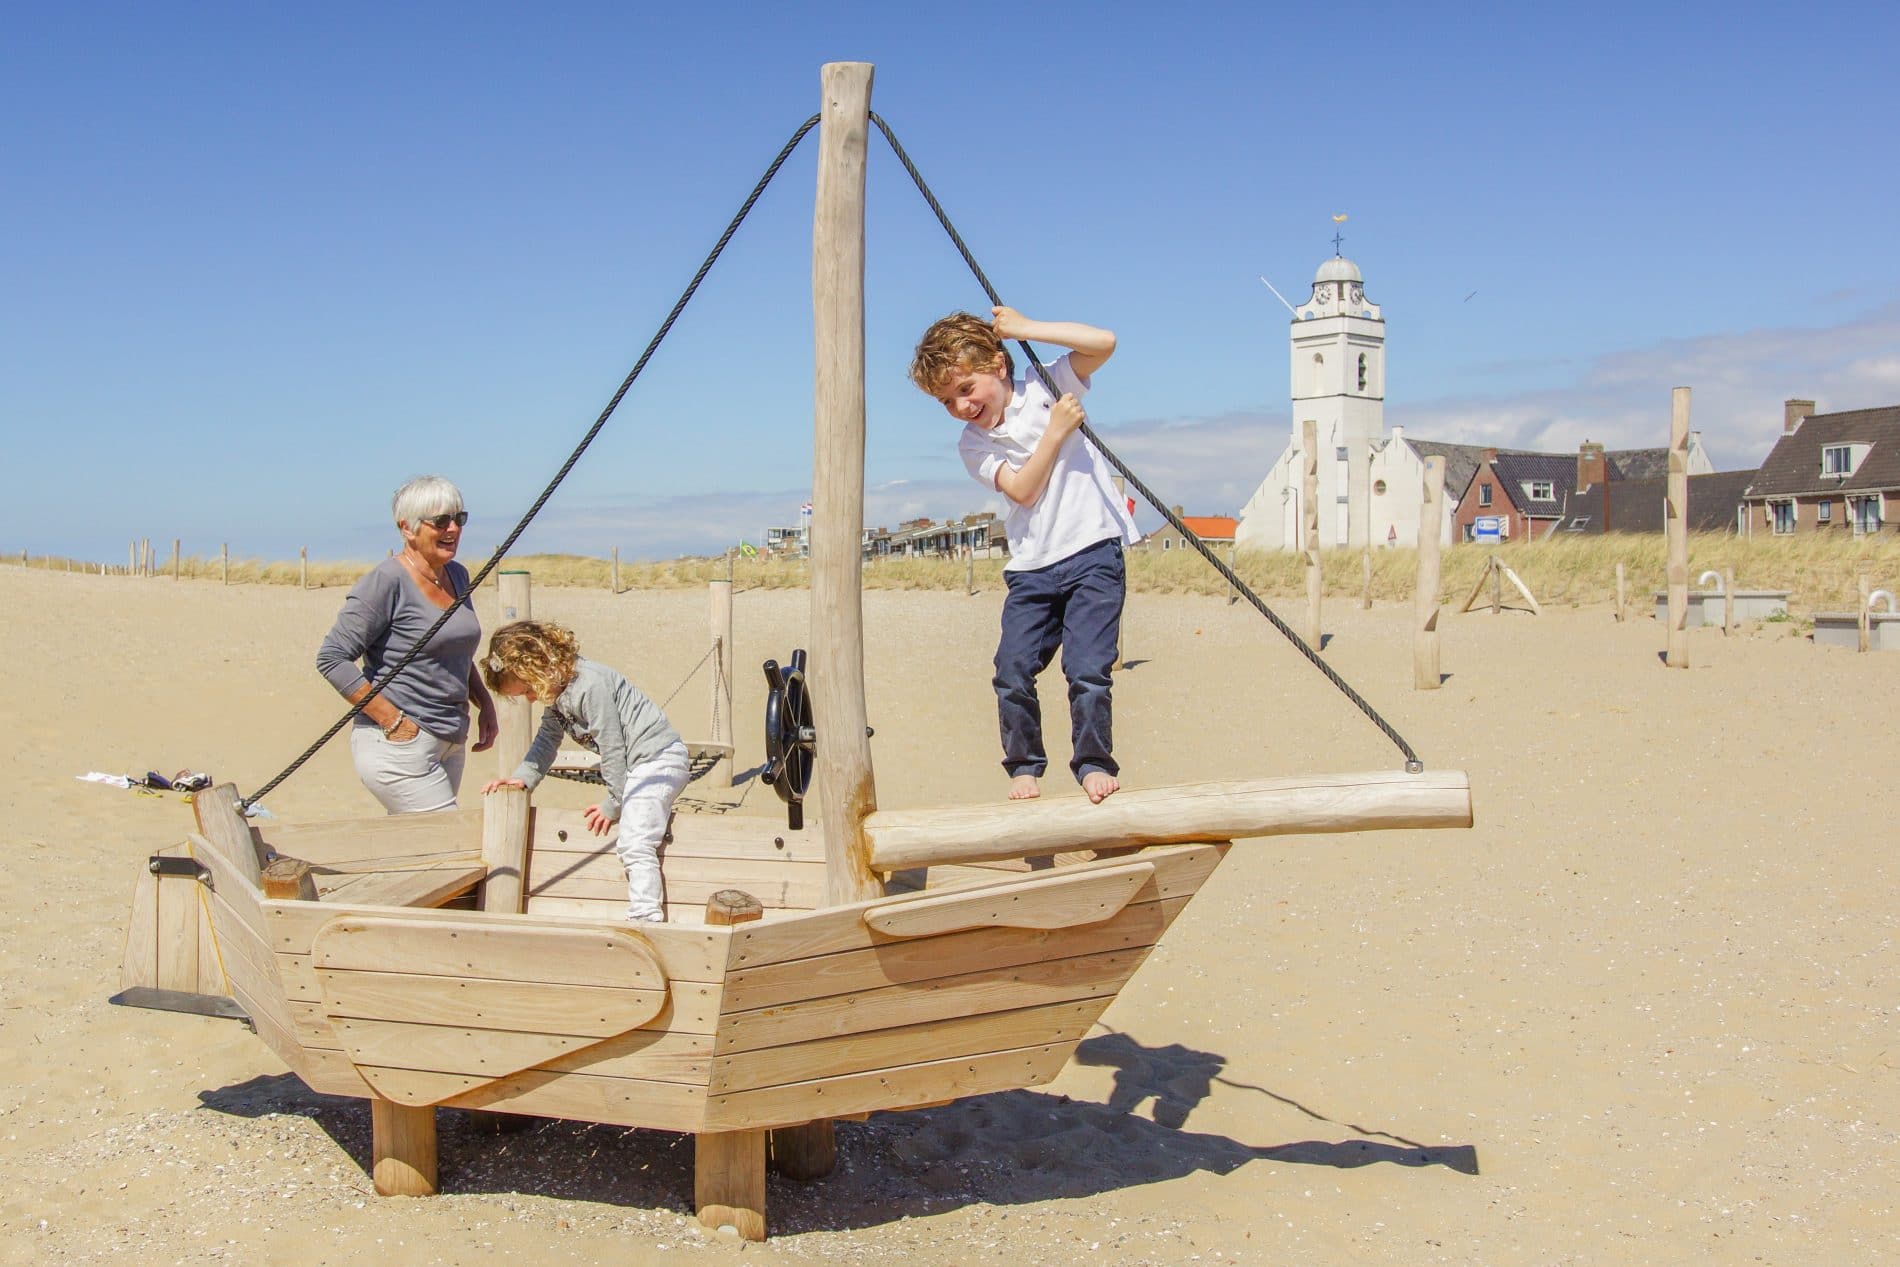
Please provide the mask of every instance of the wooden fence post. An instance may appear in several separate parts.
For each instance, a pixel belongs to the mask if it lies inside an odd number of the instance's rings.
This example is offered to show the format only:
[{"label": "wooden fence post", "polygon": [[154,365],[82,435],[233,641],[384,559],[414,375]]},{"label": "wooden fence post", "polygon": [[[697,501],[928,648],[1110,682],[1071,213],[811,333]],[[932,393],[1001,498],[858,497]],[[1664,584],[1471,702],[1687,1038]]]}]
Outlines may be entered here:
[{"label": "wooden fence post", "polygon": [[307,570],[307,547],[300,546],[299,555],[300,560],[299,579],[300,589],[308,589]]},{"label": "wooden fence post", "polygon": [[1422,498],[1418,534],[1417,565],[1415,584],[1415,689],[1434,690],[1441,686],[1440,660],[1437,625],[1440,610],[1441,556],[1440,530],[1443,518],[1445,460],[1442,455],[1425,459]]},{"label": "wooden fence post", "polygon": [[1668,459],[1665,525],[1667,533],[1667,608],[1668,624],[1665,662],[1668,667],[1688,668],[1686,626],[1688,600],[1687,449],[1690,415],[1690,388],[1677,386],[1672,393],[1672,410]]},{"label": "wooden fence post", "polygon": [[1316,651],[1322,647],[1321,608],[1323,584],[1320,560],[1319,531],[1317,432],[1317,421],[1308,419],[1302,422],[1303,475],[1302,484],[1302,540],[1307,598],[1305,641]]},{"label": "wooden fence post", "polygon": [[729,579],[709,581],[709,625],[714,648],[712,655],[711,713],[710,742],[728,745],[728,753],[716,759],[704,777],[709,788],[731,788],[734,757],[730,749],[736,740],[732,716],[733,628],[733,585]]},{"label": "wooden fence post", "polygon": [[1723,581],[1724,597],[1723,630],[1725,637],[1733,630],[1735,623],[1734,571],[1732,567],[1724,568]]},{"label": "wooden fence post", "polygon": [[619,547],[615,546],[612,552],[611,578],[610,587],[612,594],[617,595],[621,592],[620,573]]},{"label": "wooden fence post", "polygon": [[1870,649],[1870,581],[1867,574],[1863,573],[1857,576],[1858,602],[1858,618],[1857,622],[1858,634],[1858,651],[1867,653]]},{"label": "wooden fence post", "polygon": [[220,551],[220,564],[221,584],[229,585],[228,547],[228,543],[222,543]]},{"label": "wooden fence post", "polygon": [[1614,618],[1618,623],[1626,622],[1626,583],[1625,564],[1618,560],[1615,571],[1615,603]]},{"label": "wooden fence post", "polygon": [[181,579],[181,539],[174,538],[172,554],[172,572],[174,581]]}]

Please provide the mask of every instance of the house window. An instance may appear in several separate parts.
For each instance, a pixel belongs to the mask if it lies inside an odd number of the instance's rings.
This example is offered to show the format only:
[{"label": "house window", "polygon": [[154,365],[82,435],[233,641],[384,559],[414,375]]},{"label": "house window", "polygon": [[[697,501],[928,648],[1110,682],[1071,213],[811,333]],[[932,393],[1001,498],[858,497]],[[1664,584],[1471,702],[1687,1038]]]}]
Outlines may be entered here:
[{"label": "house window", "polygon": [[1349,452],[1347,446],[1336,446],[1336,461],[1344,463],[1349,460]]},{"label": "house window", "polygon": [[1585,531],[1590,521],[1590,516],[1578,516],[1572,518],[1566,525],[1566,531],[1580,533]]},{"label": "house window", "polygon": [[1790,535],[1796,531],[1795,508],[1793,501],[1776,501],[1769,504],[1769,509],[1774,535]]},{"label": "house window", "polygon": [[1818,523],[1826,524],[1831,522],[1831,502],[1823,500],[1816,503],[1816,518]]},{"label": "house window", "polygon": [[1866,535],[1878,533],[1881,527],[1881,499],[1878,494],[1848,498],[1848,511],[1852,519],[1855,535]]},{"label": "house window", "polygon": [[1492,506],[1492,484],[1484,483],[1479,485],[1479,507],[1488,507]]},{"label": "house window", "polygon": [[1554,482],[1549,480],[1534,480],[1526,482],[1525,487],[1528,497],[1533,500],[1554,500]]},{"label": "house window", "polygon": [[1168,539],[1164,538],[1162,543],[1164,551],[1171,550],[1172,544],[1172,539]]},{"label": "house window", "polygon": [[1828,445],[1822,449],[1822,476],[1844,476],[1852,474],[1855,464],[1854,445]]}]

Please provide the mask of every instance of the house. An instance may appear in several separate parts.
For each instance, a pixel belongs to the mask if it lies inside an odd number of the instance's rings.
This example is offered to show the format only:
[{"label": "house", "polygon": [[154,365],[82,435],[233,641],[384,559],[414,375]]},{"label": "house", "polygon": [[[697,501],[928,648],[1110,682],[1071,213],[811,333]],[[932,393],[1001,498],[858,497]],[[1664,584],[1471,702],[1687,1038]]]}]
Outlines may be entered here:
[{"label": "house", "polygon": [[875,557],[917,557],[958,558],[973,556],[978,558],[1007,557],[1007,541],[1003,523],[994,512],[984,511],[937,523],[925,517],[906,521],[893,533],[879,528],[875,543]]},{"label": "house", "polygon": [[[1667,476],[1600,483],[1579,487],[1567,506],[1559,532],[1565,534],[1640,533],[1661,534],[1665,528]],[[1738,533],[1746,527],[1742,498],[1748,484],[1756,478],[1755,469],[1694,474],[1688,476],[1688,529],[1693,533]]]},{"label": "house", "polygon": [[[1448,477],[1447,496],[1457,498],[1453,512],[1455,540],[1473,542],[1478,520],[1496,518],[1503,540],[1538,540],[1573,522],[1583,525],[1575,531],[1587,531],[1601,517],[1594,508],[1617,502],[1616,490],[1628,483],[1667,477],[1668,447],[1612,451],[1597,443],[1584,441],[1575,455],[1488,449],[1463,489],[1455,493]],[[1699,432],[1690,432],[1687,462],[1691,476],[1713,474],[1713,465],[1702,446]]]},{"label": "house", "polygon": [[[1234,543],[1237,521],[1233,516],[1187,516],[1181,506],[1174,506],[1173,512],[1192,532],[1211,548],[1230,546]],[[1132,548],[1137,549],[1167,551],[1189,548],[1183,535],[1170,524],[1164,524],[1161,528],[1145,537]]]},{"label": "house", "polygon": [[1784,401],[1784,431],[1744,494],[1746,531],[1786,535],[1813,532],[1841,532],[1857,537],[1880,532],[1892,519],[1900,518],[1900,405],[1816,415],[1810,400]]}]

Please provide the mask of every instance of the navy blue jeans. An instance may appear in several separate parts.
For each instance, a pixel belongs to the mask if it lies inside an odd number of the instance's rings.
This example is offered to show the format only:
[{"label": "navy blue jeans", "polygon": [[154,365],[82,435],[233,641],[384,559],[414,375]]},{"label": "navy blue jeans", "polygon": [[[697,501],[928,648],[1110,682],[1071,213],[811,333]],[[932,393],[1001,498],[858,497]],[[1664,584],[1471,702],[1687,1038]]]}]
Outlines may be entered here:
[{"label": "navy blue jeans", "polygon": [[1120,541],[1111,537],[1041,569],[1004,573],[1009,590],[1002,610],[1001,635],[994,661],[1004,768],[1012,775],[1043,776],[1047,766],[1036,680],[1061,647],[1072,721],[1072,771],[1079,782],[1091,770],[1118,776],[1119,768],[1112,755],[1111,678],[1125,593],[1125,565]]}]

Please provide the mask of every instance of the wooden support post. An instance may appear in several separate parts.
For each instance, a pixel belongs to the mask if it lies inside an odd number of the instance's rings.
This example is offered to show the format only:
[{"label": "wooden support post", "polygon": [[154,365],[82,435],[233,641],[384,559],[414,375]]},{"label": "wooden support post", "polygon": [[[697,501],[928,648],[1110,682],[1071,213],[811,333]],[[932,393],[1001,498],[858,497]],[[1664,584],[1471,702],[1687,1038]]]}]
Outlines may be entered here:
[{"label": "wooden support post", "polygon": [[966,595],[974,595],[976,591],[974,583],[974,546],[967,547],[966,560]]},{"label": "wooden support post", "polygon": [[221,584],[229,585],[228,548],[228,543],[222,543],[220,551],[220,564]]},{"label": "wooden support post", "polygon": [[20,565],[23,570],[28,569],[29,565],[29,558],[28,549],[22,548],[20,556]]},{"label": "wooden support post", "polygon": [[1414,648],[1415,690],[1436,690],[1442,681],[1437,627],[1440,610],[1441,565],[1440,558],[1440,527],[1443,517],[1445,458],[1433,455],[1425,460],[1419,525],[1414,609],[1415,641]]},{"label": "wooden support post", "polygon": [[1317,426],[1316,420],[1305,420],[1302,424],[1303,481],[1302,486],[1302,548],[1304,552],[1307,603],[1304,639],[1310,647],[1319,651],[1322,642],[1321,607],[1323,584],[1320,560],[1319,533]]},{"label": "wooden support post", "polygon": [[1864,653],[1870,651],[1870,611],[1871,607],[1870,594],[1871,589],[1868,575],[1863,573],[1857,576],[1858,597],[1857,606],[1858,615],[1857,624],[1858,635],[1857,642],[1858,651]]},{"label": "wooden support post", "polygon": [[299,555],[300,562],[299,567],[299,583],[300,589],[308,589],[307,547],[300,546]]},{"label": "wooden support post", "polygon": [[735,889],[724,889],[714,892],[706,903],[704,922],[712,926],[728,926],[755,921],[762,918],[763,906],[759,900],[743,890]]},{"label": "wooden support post", "polygon": [[695,1203],[699,1222],[710,1229],[731,1231],[747,1241],[763,1241],[766,1237],[765,1202],[765,1165],[766,1131],[758,1129],[700,1133],[695,1136]]},{"label": "wooden support post", "polygon": [[372,1125],[372,1177],[377,1194],[385,1196],[425,1196],[437,1191],[437,1145],[435,1111],[433,1107],[410,1107],[376,1096],[371,1099]]},{"label": "wooden support post", "polygon": [[[483,911],[516,914],[524,909],[526,867],[530,841],[531,817],[530,794],[524,789],[505,787],[483,796],[482,860],[488,870],[479,890],[479,904]],[[512,773],[514,766],[508,766],[503,774]]]},{"label": "wooden support post", "polygon": [[1614,619],[1620,623],[1626,621],[1626,579],[1625,564],[1621,561],[1616,563],[1615,575],[1615,598]]},{"label": "wooden support post", "polygon": [[150,538],[142,538],[141,543],[141,575],[148,578],[153,575],[153,554]]},{"label": "wooden support post", "polygon": [[180,580],[181,574],[181,539],[174,538],[172,554],[172,573],[174,581]]},{"label": "wooden support post", "polygon": [[[709,623],[712,642],[711,722],[709,740],[714,743],[732,745],[736,742],[732,713],[733,703],[732,678],[734,657],[733,638],[733,585],[730,579],[709,581]],[[709,788],[728,788],[732,786],[733,756],[729,753],[716,759],[703,779]]]},{"label": "wooden support post", "polygon": [[262,868],[261,875],[261,887],[265,897],[274,900],[318,900],[318,894],[309,862],[289,857],[278,857]]},{"label": "wooden support post", "polygon": [[814,519],[811,527],[812,643],[809,678],[817,734],[813,779],[826,845],[825,905],[840,905],[883,895],[883,884],[871,870],[862,819],[877,808],[867,729],[863,671],[862,540],[865,427],[863,274],[865,168],[873,68],[869,63],[831,63],[824,66],[812,267],[815,351]]},{"label": "wooden support post", "polygon": [[136,573],[138,562],[138,542],[134,540],[129,544],[127,576],[131,576]]},{"label": "wooden support post", "polygon": [[1687,511],[1687,449],[1690,415],[1690,388],[1677,386],[1672,393],[1672,409],[1667,474],[1665,518],[1667,537],[1667,628],[1665,662],[1669,668],[1688,668],[1686,629],[1689,581]]},{"label": "wooden support post", "polygon": [[1735,628],[1735,618],[1734,569],[1730,567],[1724,569],[1723,580],[1724,603],[1723,630],[1725,637]]},{"label": "wooden support post", "polygon": [[620,564],[618,546],[612,550],[612,558],[610,588],[612,594],[616,595],[621,592],[620,575]]},{"label": "wooden support post", "polygon": [[1487,567],[1492,585],[1491,611],[1494,616],[1501,612],[1501,596],[1503,576],[1501,563],[1495,553],[1489,557]]},{"label": "wooden support post", "polygon": [[[497,768],[503,778],[509,777],[525,755],[531,741],[532,706],[529,700],[497,695],[495,701],[498,713],[499,733],[495,747]],[[531,577],[528,571],[517,569],[498,572],[499,615],[497,627],[519,620],[532,619]]]}]

